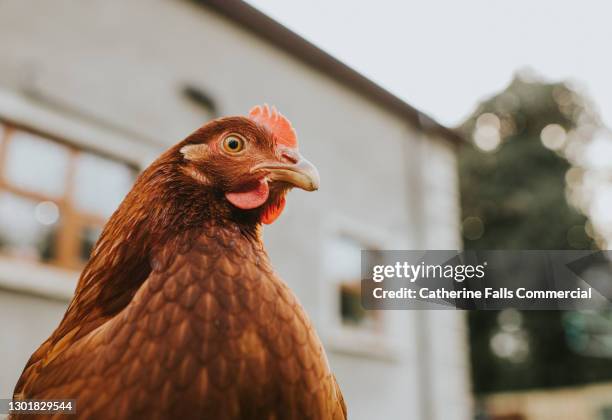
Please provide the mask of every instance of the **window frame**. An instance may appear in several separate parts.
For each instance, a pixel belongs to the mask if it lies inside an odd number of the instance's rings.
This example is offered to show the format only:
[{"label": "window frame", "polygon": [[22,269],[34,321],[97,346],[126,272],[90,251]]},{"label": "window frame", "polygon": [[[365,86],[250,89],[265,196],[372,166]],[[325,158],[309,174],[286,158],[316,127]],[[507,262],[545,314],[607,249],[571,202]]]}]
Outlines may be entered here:
[{"label": "window frame", "polygon": [[[57,255],[49,261],[41,262],[41,263],[68,269],[80,269],[84,264],[80,258],[79,241],[80,231],[88,226],[102,228],[106,221],[106,217],[79,209],[73,199],[77,160],[83,153],[92,153],[105,158],[109,157],[98,152],[83,148],[54,137],[48,134],[39,132],[4,120],[0,117],[0,122],[3,126],[3,137],[0,143],[0,191],[5,191],[20,197],[37,201],[52,201],[58,205],[62,220],[58,222],[57,233],[53,240]],[[8,156],[7,151],[17,132],[23,132],[40,137],[42,140],[59,144],[66,148],[69,154],[68,159],[68,165],[66,177],[63,181],[65,187],[62,196],[56,197],[16,186],[6,177],[5,169]],[[138,168],[122,160],[109,158],[128,166],[136,175]]]},{"label": "window frame", "polygon": [[321,277],[323,281],[319,297],[322,307],[321,335],[326,345],[332,352],[393,362],[399,361],[402,357],[401,337],[396,335],[397,317],[392,314],[402,311],[378,311],[378,326],[374,329],[361,328],[344,323],[340,311],[340,288],[343,282],[332,274],[327,249],[341,237],[347,237],[370,249],[400,249],[397,238],[374,227],[366,221],[361,222],[350,218],[345,215],[334,214],[328,216],[323,226],[323,239],[320,258],[322,264]]},{"label": "window frame", "polygon": [[[31,132],[59,143],[115,160],[125,162],[140,172],[150,164],[168,145],[157,139],[137,136],[92,118],[83,118],[49,106],[21,93],[0,88],[0,122],[4,127],[11,126]],[[79,277],[80,268],[66,268],[40,262],[23,260],[0,254],[0,288],[67,302],[70,300]]]}]

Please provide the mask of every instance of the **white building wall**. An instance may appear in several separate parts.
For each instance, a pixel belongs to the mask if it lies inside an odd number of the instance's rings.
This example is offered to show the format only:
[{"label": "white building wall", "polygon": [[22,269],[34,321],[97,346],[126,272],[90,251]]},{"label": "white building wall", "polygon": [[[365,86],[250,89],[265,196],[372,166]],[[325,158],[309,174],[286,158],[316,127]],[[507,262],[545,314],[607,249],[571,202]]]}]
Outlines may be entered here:
[{"label": "white building wall", "polygon": [[[331,300],[324,258],[326,244],[336,236],[339,225],[344,232],[375,241],[381,248],[456,248],[459,242],[456,173],[452,148],[444,142],[425,139],[410,124],[259,39],[228,20],[190,2],[174,0],[91,1],[59,0],[52,2],[6,0],[0,3],[0,88],[15,92],[26,91],[35,106],[66,114],[75,109],[85,121],[90,116],[131,133],[153,155],[186,136],[205,121],[208,115],[181,97],[180,90],[186,81],[203,89],[218,102],[220,114],[245,114],[252,105],[268,102],[275,105],[295,123],[303,154],[319,167],[323,187],[315,194],[291,193],[284,215],[265,231],[266,244],[276,269],[297,293],[321,334],[348,404],[352,419],[422,418],[423,413],[431,413],[431,419],[466,419],[470,417],[463,323],[454,316],[448,320],[416,316],[414,312],[388,311],[384,338],[347,334],[330,319],[325,296]],[[0,291],[1,315],[6,320],[18,319],[14,339],[0,332],[0,397],[7,397],[25,361],[60,318],[65,304]],[[424,321],[433,341],[423,348],[455,348],[456,357],[440,351],[419,355],[418,332]],[[431,387],[423,391],[419,380],[424,359],[431,368]],[[444,412],[447,401],[439,396],[453,396],[455,402]],[[111,152],[122,157],[122,145],[117,143]],[[0,269],[0,283],[12,274]],[[406,165],[422,164],[417,174]],[[444,375],[435,369],[445,367]]]},{"label": "white building wall", "polygon": [[49,334],[59,323],[67,305],[66,301],[9,291],[0,289],[0,319],[4,320],[0,338],[0,398],[10,398],[17,379],[33,351],[47,338]]},{"label": "white building wall", "polygon": [[[473,410],[471,395],[470,369],[468,355],[469,349],[466,313],[462,311],[446,310],[421,311],[422,321],[428,325],[423,345],[423,352],[428,355],[425,365],[426,369],[430,373],[428,383],[430,392],[435,398],[428,409],[434,419],[468,418]],[[456,155],[448,143],[437,139],[422,143],[426,166],[422,172],[423,187],[428,198],[424,202],[425,243],[427,249],[453,250],[462,248],[460,233],[460,207],[457,162]]]}]

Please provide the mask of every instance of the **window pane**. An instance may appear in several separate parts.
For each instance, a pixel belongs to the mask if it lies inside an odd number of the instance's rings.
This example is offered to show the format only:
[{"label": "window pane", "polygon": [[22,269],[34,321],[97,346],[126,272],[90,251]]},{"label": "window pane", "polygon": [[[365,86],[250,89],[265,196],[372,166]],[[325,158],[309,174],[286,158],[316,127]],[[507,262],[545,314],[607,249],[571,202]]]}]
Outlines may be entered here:
[{"label": "window pane", "polygon": [[55,236],[60,215],[58,206],[51,201],[38,202],[9,193],[0,191],[0,251],[13,256],[33,260],[49,261],[56,256],[55,241]]},{"label": "window pane", "polygon": [[[348,281],[356,279],[359,280],[361,275],[361,251],[362,247],[361,243],[347,236],[340,235],[331,242],[327,257],[332,276],[343,281]],[[363,249],[368,248],[364,246]]]},{"label": "window pane", "polygon": [[108,217],[114,212],[131,187],[134,179],[134,174],[131,168],[125,164],[88,153],[83,153],[78,156],[76,170],[74,200],[79,210]]},{"label": "window pane", "polygon": [[358,325],[363,322],[366,317],[366,313],[361,303],[360,283],[356,282],[350,283],[342,283],[340,286],[340,308],[342,321],[346,324],[353,324]]},{"label": "window pane", "polygon": [[79,257],[82,262],[87,262],[89,259],[93,250],[94,246],[100,235],[102,230],[100,227],[94,226],[86,226],[81,229],[80,236],[80,253]]},{"label": "window pane", "polygon": [[358,327],[362,329],[377,331],[380,329],[380,311],[365,310],[361,303],[361,285],[360,281],[351,281],[349,282],[343,282],[339,285],[340,315],[343,324]]},{"label": "window pane", "polygon": [[328,253],[330,272],[338,286],[337,293],[338,291],[340,318],[343,324],[356,327],[367,330],[377,331],[380,327],[380,317],[377,311],[366,311],[361,304],[361,249],[366,249],[367,247],[351,237],[340,235],[332,242]]},{"label": "window pane", "polygon": [[8,182],[17,187],[47,195],[59,199],[64,193],[70,153],[68,148],[35,135],[21,131],[16,131],[8,144],[6,159],[6,178]]}]

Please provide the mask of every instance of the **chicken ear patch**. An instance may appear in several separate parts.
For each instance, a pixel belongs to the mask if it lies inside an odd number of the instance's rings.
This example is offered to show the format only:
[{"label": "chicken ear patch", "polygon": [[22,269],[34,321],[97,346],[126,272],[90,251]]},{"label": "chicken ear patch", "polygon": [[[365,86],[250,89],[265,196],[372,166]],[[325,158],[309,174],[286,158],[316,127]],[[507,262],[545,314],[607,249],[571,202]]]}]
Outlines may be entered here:
[{"label": "chicken ear patch", "polygon": [[262,106],[256,106],[251,109],[249,113],[249,117],[251,120],[264,127],[274,135],[278,143],[291,148],[296,148],[298,147],[296,134],[289,120],[274,107],[270,108],[266,103]]},{"label": "chicken ear patch", "polygon": [[186,160],[195,161],[205,158],[209,153],[209,146],[206,144],[189,144],[184,146],[180,149],[180,153],[183,155]]},{"label": "chicken ear patch", "polygon": [[237,190],[225,193],[225,195],[228,201],[238,208],[245,210],[253,209],[259,207],[265,203],[269,195],[269,188],[267,183],[263,178],[255,182],[247,184]]}]

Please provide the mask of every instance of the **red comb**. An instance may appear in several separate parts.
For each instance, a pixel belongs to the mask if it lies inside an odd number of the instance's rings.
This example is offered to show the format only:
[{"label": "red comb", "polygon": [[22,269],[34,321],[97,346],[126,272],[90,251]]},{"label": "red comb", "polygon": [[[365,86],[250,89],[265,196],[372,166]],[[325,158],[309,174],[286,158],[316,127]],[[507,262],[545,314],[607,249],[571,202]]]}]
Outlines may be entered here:
[{"label": "red comb", "polygon": [[293,148],[297,148],[297,136],[289,120],[284,116],[274,107],[270,108],[266,103],[262,106],[256,106],[251,109],[249,113],[249,118],[255,122],[263,126],[271,132],[276,138],[278,143]]}]

